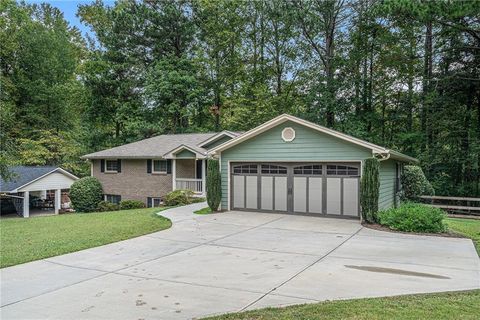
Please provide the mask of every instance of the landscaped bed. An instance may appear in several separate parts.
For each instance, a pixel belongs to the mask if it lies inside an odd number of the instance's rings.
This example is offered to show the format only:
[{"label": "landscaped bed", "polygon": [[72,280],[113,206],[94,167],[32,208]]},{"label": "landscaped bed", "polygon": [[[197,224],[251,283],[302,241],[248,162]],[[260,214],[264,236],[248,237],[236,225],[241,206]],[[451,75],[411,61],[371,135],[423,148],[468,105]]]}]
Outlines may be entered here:
[{"label": "landscaped bed", "polygon": [[77,251],[123,240],[169,228],[171,224],[170,220],[154,214],[167,208],[145,208],[139,209],[105,212],[67,214],[56,216],[43,217],[0,219],[0,268]]},{"label": "landscaped bed", "polygon": [[399,296],[395,297],[361,299],[338,301],[334,301],[312,304],[293,306],[282,308],[270,308],[240,313],[236,313],[214,317],[207,319],[226,320],[238,319],[259,320],[276,319],[274,320],[328,319],[424,319],[477,319],[480,312],[480,289],[471,291],[431,294]]}]

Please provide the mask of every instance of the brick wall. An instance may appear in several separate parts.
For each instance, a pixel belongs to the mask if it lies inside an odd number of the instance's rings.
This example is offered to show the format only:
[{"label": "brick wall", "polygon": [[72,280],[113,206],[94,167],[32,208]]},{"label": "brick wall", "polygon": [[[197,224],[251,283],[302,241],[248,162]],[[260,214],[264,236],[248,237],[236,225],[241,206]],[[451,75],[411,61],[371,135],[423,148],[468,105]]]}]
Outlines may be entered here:
[{"label": "brick wall", "polygon": [[172,174],[155,174],[147,173],[147,160],[134,160],[122,159],[122,173],[102,173],[100,167],[100,160],[93,160],[93,174],[101,183],[105,194],[121,195],[122,200],[130,199],[142,201],[146,203],[148,197],[162,197],[172,190]]},{"label": "brick wall", "polygon": [[194,159],[177,159],[176,162],[176,177],[179,178],[186,178],[195,179],[195,170],[196,160]]}]

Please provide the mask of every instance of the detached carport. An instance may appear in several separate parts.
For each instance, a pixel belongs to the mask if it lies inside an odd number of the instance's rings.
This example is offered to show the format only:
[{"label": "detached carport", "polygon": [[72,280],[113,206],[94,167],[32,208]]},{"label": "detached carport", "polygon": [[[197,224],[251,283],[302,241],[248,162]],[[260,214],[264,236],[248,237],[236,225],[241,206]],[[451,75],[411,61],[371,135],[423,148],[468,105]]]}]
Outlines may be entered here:
[{"label": "detached carport", "polygon": [[2,198],[11,198],[15,207],[17,214],[24,217],[29,217],[31,200],[33,195],[41,201],[46,200],[48,191],[54,192],[53,210],[55,214],[58,214],[61,208],[61,204],[62,190],[70,190],[71,184],[80,178],[59,167],[49,166],[17,166],[9,168],[13,174],[13,178],[7,182],[0,178],[0,190]]}]

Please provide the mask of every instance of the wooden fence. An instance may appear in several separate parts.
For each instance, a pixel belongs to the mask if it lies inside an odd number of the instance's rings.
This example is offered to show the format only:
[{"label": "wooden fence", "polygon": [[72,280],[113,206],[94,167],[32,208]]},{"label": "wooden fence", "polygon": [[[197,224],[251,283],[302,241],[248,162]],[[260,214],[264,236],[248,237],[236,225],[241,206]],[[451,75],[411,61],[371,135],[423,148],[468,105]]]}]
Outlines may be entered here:
[{"label": "wooden fence", "polygon": [[440,208],[452,214],[465,214],[469,215],[480,216],[480,198],[457,197],[435,196],[423,196],[419,197],[423,200],[423,202],[434,207]]}]

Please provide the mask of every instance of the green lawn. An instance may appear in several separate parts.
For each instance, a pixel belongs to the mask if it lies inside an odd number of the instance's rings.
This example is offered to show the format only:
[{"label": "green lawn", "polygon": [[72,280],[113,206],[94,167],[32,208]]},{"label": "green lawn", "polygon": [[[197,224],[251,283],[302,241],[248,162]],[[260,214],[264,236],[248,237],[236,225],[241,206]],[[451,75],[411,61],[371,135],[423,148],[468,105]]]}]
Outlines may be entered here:
[{"label": "green lawn", "polygon": [[240,313],[235,313],[209,318],[219,320],[245,319],[252,320],[279,320],[348,319],[358,320],[386,319],[414,320],[419,319],[460,319],[464,320],[473,319],[478,319],[480,314],[480,290],[433,294],[400,296],[394,297],[362,299],[339,301],[335,301],[278,308],[269,308]]},{"label": "green lawn", "polygon": [[83,213],[41,217],[0,219],[0,267],[5,267],[40,259],[77,251],[135,237],[169,228],[171,224],[170,220],[156,215],[155,213],[166,208],[147,208],[145,209],[138,209],[96,213]]},{"label": "green lawn", "polygon": [[472,239],[480,256],[480,219],[473,219],[451,218],[447,218],[446,221],[450,231],[463,235]]},{"label": "green lawn", "polygon": [[199,215],[207,214],[211,214],[212,212],[212,210],[208,207],[207,207],[193,212],[196,214],[201,214]]}]

